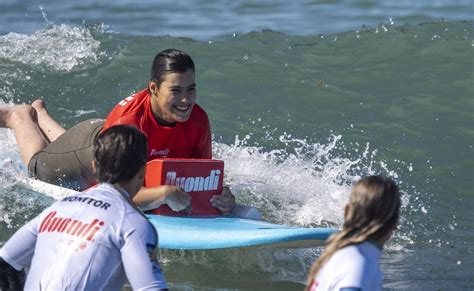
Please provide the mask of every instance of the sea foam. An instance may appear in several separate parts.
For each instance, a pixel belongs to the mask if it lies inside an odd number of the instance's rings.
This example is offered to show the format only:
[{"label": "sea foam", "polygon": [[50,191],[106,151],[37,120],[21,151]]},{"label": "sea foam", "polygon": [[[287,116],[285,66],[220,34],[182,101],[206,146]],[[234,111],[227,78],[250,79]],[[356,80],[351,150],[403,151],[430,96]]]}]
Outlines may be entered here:
[{"label": "sea foam", "polygon": [[75,27],[62,24],[60,25],[50,25],[48,28],[34,32],[30,34],[23,34],[12,32],[0,37],[0,57],[9,61],[21,63],[27,65],[36,65],[45,66],[47,69],[57,71],[69,71],[79,66],[90,64],[96,64],[104,53],[100,51],[100,42],[92,37],[91,30],[86,27]]}]

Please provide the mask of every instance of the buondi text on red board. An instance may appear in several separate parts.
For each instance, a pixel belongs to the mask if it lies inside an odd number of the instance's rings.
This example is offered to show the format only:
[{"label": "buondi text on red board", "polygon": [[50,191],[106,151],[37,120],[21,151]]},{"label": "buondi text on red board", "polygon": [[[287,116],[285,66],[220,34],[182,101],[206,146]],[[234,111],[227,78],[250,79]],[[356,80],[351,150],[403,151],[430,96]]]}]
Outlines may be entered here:
[{"label": "buondi text on red board", "polygon": [[[209,201],[212,196],[220,194],[223,186],[224,162],[220,160],[202,159],[157,159],[147,163],[145,186],[150,187],[162,185],[175,185],[180,186],[185,192],[190,193],[192,209],[191,215],[218,215],[221,213],[211,205]],[[151,212],[162,215],[184,215],[184,212],[175,212],[170,209],[168,205],[163,205]]]}]

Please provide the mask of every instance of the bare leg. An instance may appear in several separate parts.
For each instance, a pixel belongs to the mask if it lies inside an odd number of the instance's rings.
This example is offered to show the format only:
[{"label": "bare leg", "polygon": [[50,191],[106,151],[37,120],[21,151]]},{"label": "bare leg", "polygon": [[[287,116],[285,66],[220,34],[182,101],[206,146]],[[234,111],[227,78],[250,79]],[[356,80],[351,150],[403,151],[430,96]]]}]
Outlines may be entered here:
[{"label": "bare leg", "polygon": [[12,129],[14,132],[22,161],[27,166],[33,155],[46,147],[47,143],[37,122],[36,111],[31,105],[18,105],[13,107],[0,107],[0,127],[4,127]]},{"label": "bare leg", "polygon": [[66,131],[61,125],[50,116],[46,108],[43,100],[37,99],[30,105],[37,111],[38,124],[40,128],[49,141],[49,142],[53,142],[55,140]]}]

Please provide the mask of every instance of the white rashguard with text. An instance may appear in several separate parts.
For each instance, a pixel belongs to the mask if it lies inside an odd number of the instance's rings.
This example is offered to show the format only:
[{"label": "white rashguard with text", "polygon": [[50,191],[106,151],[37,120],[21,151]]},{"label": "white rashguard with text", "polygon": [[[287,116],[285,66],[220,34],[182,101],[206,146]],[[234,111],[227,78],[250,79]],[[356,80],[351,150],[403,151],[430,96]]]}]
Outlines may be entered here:
[{"label": "white rashguard with text", "polygon": [[128,280],[134,290],[155,290],[166,289],[167,285],[155,256],[155,249],[157,242],[156,232],[150,222],[130,204],[114,186],[105,183],[74,196],[69,196],[47,208],[38,216],[20,229],[4,246],[0,251],[0,256],[13,267],[18,270],[30,266],[24,290],[120,290]]},{"label": "white rashguard with text", "polygon": [[381,253],[381,249],[368,241],[362,243],[345,247],[335,252],[323,266],[318,273],[310,290],[370,290],[381,290],[382,286],[382,275],[379,264]]}]

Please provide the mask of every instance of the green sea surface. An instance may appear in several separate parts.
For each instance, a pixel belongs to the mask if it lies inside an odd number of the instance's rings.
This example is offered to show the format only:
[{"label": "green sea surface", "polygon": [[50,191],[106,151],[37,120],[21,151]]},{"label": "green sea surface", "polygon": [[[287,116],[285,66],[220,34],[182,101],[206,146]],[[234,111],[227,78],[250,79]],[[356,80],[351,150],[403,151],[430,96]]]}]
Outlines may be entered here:
[{"label": "green sea surface", "polygon": [[[199,104],[207,111],[212,125],[214,157],[225,160],[225,178],[239,201],[259,207],[268,221],[305,226],[341,226],[343,209],[353,181],[367,174],[385,174],[396,180],[404,194],[401,224],[393,239],[388,244],[381,261],[385,289],[473,290],[473,257],[474,230],[472,219],[473,198],[474,86],[473,20],[405,24],[384,23],[331,33],[298,35],[268,30],[228,34],[211,41],[185,37],[123,34],[109,31],[102,25],[55,24],[29,32],[0,34],[0,98],[4,104],[29,103],[38,97],[44,99],[52,115],[67,128],[87,118],[105,117],[117,102],[146,86],[152,59],[157,52],[172,47],[187,51],[195,61]],[[283,249],[200,251],[161,251],[160,255],[165,275],[172,289],[180,290],[303,290],[308,269],[322,248],[292,250]],[[24,182],[26,175],[16,150],[13,134],[0,129],[0,241],[4,242],[25,222],[51,203],[51,199],[29,189]]]}]

